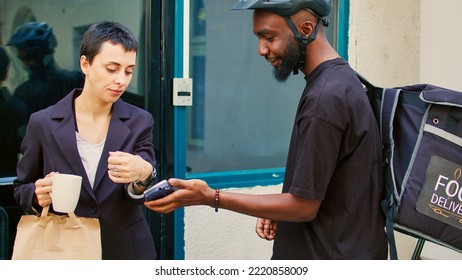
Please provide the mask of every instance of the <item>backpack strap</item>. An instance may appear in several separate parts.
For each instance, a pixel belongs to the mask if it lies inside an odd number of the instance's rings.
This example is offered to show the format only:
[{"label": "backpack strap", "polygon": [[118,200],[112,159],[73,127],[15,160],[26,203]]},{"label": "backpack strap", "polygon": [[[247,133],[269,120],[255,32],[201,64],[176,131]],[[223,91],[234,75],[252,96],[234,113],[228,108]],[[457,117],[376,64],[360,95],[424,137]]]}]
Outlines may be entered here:
[{"label": "backpack strap", "polygon": [[397,209],[397,201],[398,197],[393,167],[394,144],[393,133],[393,124],[401,91],[398,89],[385,89],[379,88],[373,85],[356,71],[356,74],[364,87],[377,120],[381,136],[381,140],[383,148],[384,187],[387,191],[386,197],[381,202],[381,206],[382,210],[385,215],[386,225],[386,231],[389,247],[390,255],[390,259],[397,260],[397,252],[394,234],[393,216]]},{"label": "backpack strap", "polygon": [[393,125],[395,115],[401,91],[400,89],[384,89],[383,91],[380,112],[380,120],[379,122],[384,154],[384,167],[385,173],[384,175],[386,188],[388,192],[386,199],[382,201],[382,210],[384,211],[386,218],[386,232],[390,249],[390,259],[394,260],[398,259],[395,239],[394,234],[393,217],[399,203],[397,200],[398,196],[393,165],[394,148]]}]

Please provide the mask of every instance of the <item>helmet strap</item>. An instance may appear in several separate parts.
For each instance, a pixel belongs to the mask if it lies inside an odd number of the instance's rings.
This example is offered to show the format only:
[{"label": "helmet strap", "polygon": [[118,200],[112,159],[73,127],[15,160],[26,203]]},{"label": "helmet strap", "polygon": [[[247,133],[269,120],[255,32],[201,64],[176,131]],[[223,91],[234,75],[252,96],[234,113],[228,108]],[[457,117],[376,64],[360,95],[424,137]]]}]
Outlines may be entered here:
[{"label": "helmet strap", "polygon": [[305,65],[306,59],[306,49],[307,45],[316,39],[317,34],[320,27],[321,20],[318,20],[318,21],[313,32],[308,36],[304,37],[297,29],[290,17],[285,17],[285,19],[293,33],[294,33],[295,39],[299,42],[300,48],[299,60],[296,66],[293,71],[293,74],[296,75],[298,74],[298,69],[303,67]]}]

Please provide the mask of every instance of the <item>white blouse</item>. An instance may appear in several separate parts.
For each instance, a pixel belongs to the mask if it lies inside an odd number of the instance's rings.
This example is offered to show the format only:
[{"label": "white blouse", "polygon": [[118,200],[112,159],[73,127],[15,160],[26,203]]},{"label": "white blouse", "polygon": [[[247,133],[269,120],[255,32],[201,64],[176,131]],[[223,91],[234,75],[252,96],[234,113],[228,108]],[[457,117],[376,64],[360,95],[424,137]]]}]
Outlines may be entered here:
[{"label": "white blouse", "polygon": [[94,183],[97,169],[101,157],[105,142],[105,140],[98,144],[92,143],[85,139],[76,131],[76,137],[78,150],[83,164],[85,169],[92,188],[94,187]]}]

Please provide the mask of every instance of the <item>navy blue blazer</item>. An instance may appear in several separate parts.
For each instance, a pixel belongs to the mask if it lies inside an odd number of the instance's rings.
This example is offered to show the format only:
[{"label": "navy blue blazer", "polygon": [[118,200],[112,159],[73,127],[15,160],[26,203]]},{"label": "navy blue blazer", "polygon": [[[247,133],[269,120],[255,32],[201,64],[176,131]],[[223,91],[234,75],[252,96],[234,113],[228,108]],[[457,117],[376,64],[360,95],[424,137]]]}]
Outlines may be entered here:
[{"label": "navy blue blazer", "polygon": [[146,111],[124,102],[120,99],[113,104],[113,111],[105,144],[97,170],[93,189],[92,189],[77,148],[75,117],[73,110],[73,99],[81,93],[81,89],[75,89],[56,104],[33,114],[30,118],[25,136],[21,146],[22,157],[18,163],[17,170],[17,178],[14,183],[14,196],[19,205],[29,214],[35,214],[39,206],[33,203],[33,197],[35,189],[35,181],[52,172],[76,174],[82,176],[82,188],[78,204],[75,211],[76,216],[98,218],[101,225],[102,253],[103,259],[155,259],[157,255],[152,235],[141,208],[140,202],[128,196],[125,184],[117,184],[111,181],[108,176],[108,157],[110,151],[121,151],[139,155],[155,167],[155,158],[152,141],[152,133],[153,121],[152,115]]}]

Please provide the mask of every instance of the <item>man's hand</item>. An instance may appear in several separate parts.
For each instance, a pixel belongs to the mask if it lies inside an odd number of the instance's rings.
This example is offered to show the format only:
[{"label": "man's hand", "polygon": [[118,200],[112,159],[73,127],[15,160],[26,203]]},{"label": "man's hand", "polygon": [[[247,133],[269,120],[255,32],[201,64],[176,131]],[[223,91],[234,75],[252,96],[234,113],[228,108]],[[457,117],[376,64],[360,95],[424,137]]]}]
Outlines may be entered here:
[{"label": "man's hand", "polygon": [[256,232],[259,237],[263,239],[270,240],[268,241],[274,240],[277,228],[277,222],[276,222],[266,219],[259,218],[257,221],[256,228]]},{"label": "man's hand", "polygon": [[168,181],[173,187],[179,188],[178,190],[160,199],[149,201],[144,203],[147,208],[154,211],[164,213],[169,213],[180,207],[195,205],[208,205],[212,207],[214,206],[215,190],[211,189],[205,181],[196,179],[188,180],[173,179],[173,178]]}]

